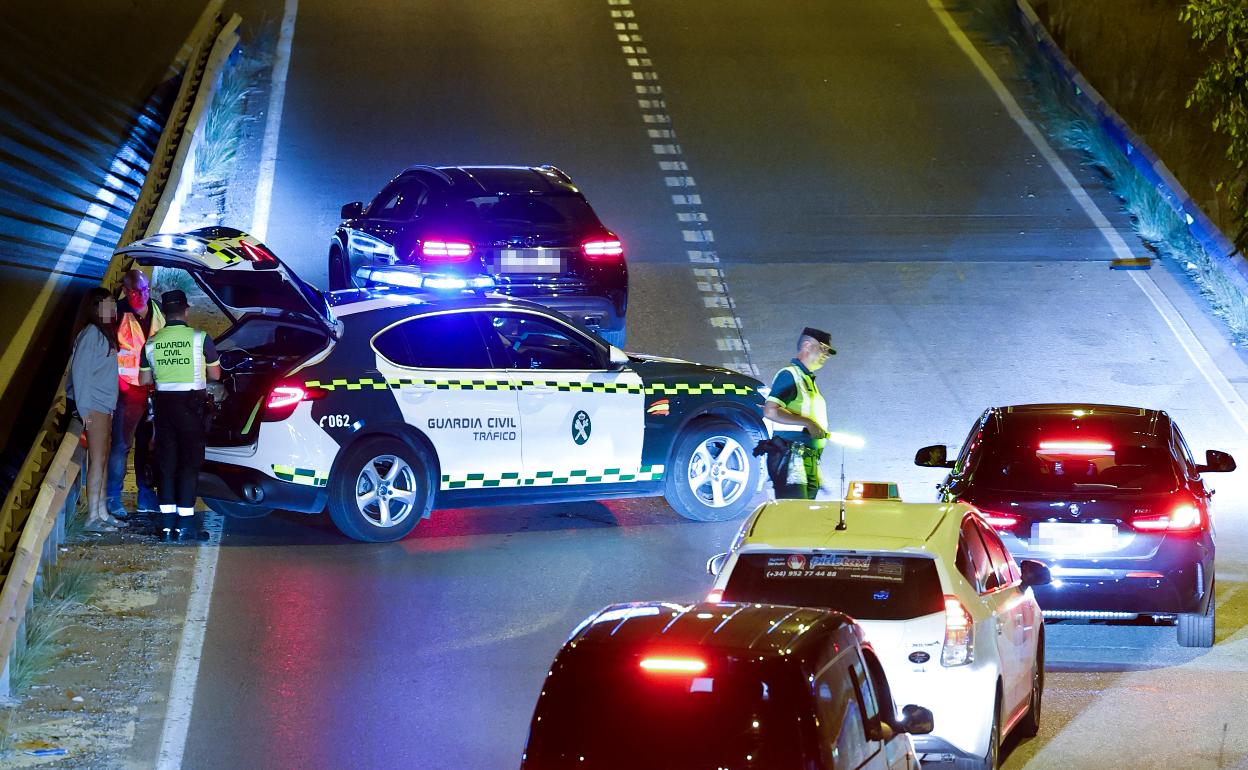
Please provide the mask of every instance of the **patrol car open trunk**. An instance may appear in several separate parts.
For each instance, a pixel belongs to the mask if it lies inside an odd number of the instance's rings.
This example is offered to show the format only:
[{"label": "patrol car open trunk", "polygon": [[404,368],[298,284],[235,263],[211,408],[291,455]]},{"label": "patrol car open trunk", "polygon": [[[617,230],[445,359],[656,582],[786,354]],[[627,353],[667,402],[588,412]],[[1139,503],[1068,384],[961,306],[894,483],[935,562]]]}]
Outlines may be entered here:
[{"label": "patrol car open trunk", "polygon": [[323,295],[298,277],[258,240],[232,228],[212,227],[175,235],[160,235],[140,240],[118,251],[142,266],[171,268],[185,272],[195,282],[200,292],[191,291],[190,323],[206,328],[205,321],[215,321],[214,342],[221,357],[222,379],[227,395],[219,405],[207,439],[208,446],[238,446],[251,443],[258,429],[264,405],[273,386],[305,362],[329,349],[342,331]]}]

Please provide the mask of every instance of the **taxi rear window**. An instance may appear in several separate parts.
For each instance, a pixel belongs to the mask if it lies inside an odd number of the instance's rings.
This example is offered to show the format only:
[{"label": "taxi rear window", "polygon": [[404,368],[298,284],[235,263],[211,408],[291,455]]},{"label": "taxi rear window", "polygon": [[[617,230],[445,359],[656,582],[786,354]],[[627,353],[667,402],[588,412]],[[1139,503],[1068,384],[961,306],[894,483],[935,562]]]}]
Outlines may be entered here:
[{"label": "taxi rear window", "polygon": [[723,595],[723,601],[831,608],[863,620],[904,620],[944,611],[943,594],[934,560],[928,558],[844,554],[751,553],[739,556]]}]

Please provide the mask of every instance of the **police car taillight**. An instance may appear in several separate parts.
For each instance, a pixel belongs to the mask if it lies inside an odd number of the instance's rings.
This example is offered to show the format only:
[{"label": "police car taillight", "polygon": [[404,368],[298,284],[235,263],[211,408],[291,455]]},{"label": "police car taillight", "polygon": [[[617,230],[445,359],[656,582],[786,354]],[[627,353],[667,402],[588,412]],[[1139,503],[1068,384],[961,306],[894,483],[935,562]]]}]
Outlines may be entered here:
[{"label": "police car taillight", "polygon": [[679,657],[649,657],[641,660],[640,667],[647,672],[665,674],[695,674],[704,672],[707,667],[706,662],[700,659]]},{"label": "police car taillight", "polygon": [[450,240],[424,240],[421,245],[421,254],[426,260],[441,261],[462,261],[468,259],[473,254],[473,245],[467,242]]},{"label": "police car taillight", "polygon": [[290,416],[299,403],[306,401],[318,400],[328,394],[328,391],[318,388],[314,388],[292,385],[280,385],[272,388],[266,401],[262,418],[265,421],[278,421],[283,420]]},{"label": "police car taillight", "polygon": [[616,239],[593,239],[583,243],[581,248],[583,253],[588,259],[598,261],[612,260],[623,256],[623,249],[622,242]]},{"label": "police car taillight", "polygon": [[973,662],[974,624],[970,613],[957,596],[945,595],[945,634],[941,658],[942,665],[948,667],[963,665]]}]

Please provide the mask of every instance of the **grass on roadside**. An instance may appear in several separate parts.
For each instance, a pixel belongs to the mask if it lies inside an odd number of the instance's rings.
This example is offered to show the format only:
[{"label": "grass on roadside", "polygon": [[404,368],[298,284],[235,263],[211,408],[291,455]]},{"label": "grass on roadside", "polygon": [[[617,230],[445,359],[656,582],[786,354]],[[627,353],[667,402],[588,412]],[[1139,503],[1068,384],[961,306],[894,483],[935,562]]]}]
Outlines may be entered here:
[{"label": "grass on roadside", "polygon": [[961,8],[970,14],[979,30],[995,43],[1009,47],[1019,63],[1019,73],[1028,87],[1032,108],[1045,132],[1059,144],[1080,154],[1086,164],[1098,170],[1130,216],[1137,235],[1159,255],[1173,260],[1185,270],[1240,344],[1248,343],[1248,300],[1192,236],[1181,216],[1169,204],[1162,195],[1134,166],[1077,102],[1070,83],[1042,55],[1017,21],[1014,0],[989,0]]},{"label": "grass on roadside", "polygon": [[256,92],[268,64],[275,28],[271,21],[262,21],[257,27],[257,33],[238,48],[222,70],[221,79],[203,123],[201,139],[196,149],[196,175],[200,183],[218,184],[228,181],[233,173],[235,162],[243,141],[245,124],[249,120],[247,104],[249,97]]}]

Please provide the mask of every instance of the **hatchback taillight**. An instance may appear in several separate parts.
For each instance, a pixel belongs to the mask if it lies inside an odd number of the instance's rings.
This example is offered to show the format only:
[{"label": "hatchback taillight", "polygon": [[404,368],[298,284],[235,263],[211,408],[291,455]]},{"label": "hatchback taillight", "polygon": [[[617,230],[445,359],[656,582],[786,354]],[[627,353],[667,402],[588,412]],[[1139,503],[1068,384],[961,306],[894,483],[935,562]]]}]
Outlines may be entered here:
[{"label": "hatchback taillight", "polygon": [[1204,530],[1206,526],[1205,516],[1198,506],[1190,504],[1183,504],[1176,507],[1166,514],[1139,516],[1133,517],[1130,522],[1131,526],[1138,531],[1145,532],[1162,532],[1180,534],[1196,533]]},{"label": "hatchback taillight", "polygon": [[298,404],[304,401],[318,400],[328,395],[328,391],[320,388],[291,385],[279,385],[272,388],[262,410],[262,421],[280,421],[289,417],[294,411]]},{"label": "hatchback taillight", "polygon": [[942,665],[948,667],[964,665],[973,662],[974,626],[973,618],[957,596],[945,595],[945,635],[941,658]]},{"label": "hatchback taillight", "polygon": [[969,501],[959,499],[957,502],[966,506],[976,511],[980,517],[995,529],[1005,531],[1011,530],[1021,521],[1021,517],[1015,515],[1002,513],[983,509],[968,502]]},{"label": "hatchback taillight", "polygon": [[623,249],[622,242],[616,239],[593,239],[583,243],[581,248],[584,255],[590,260],[599,261],[615,260],[623,256]]}]

